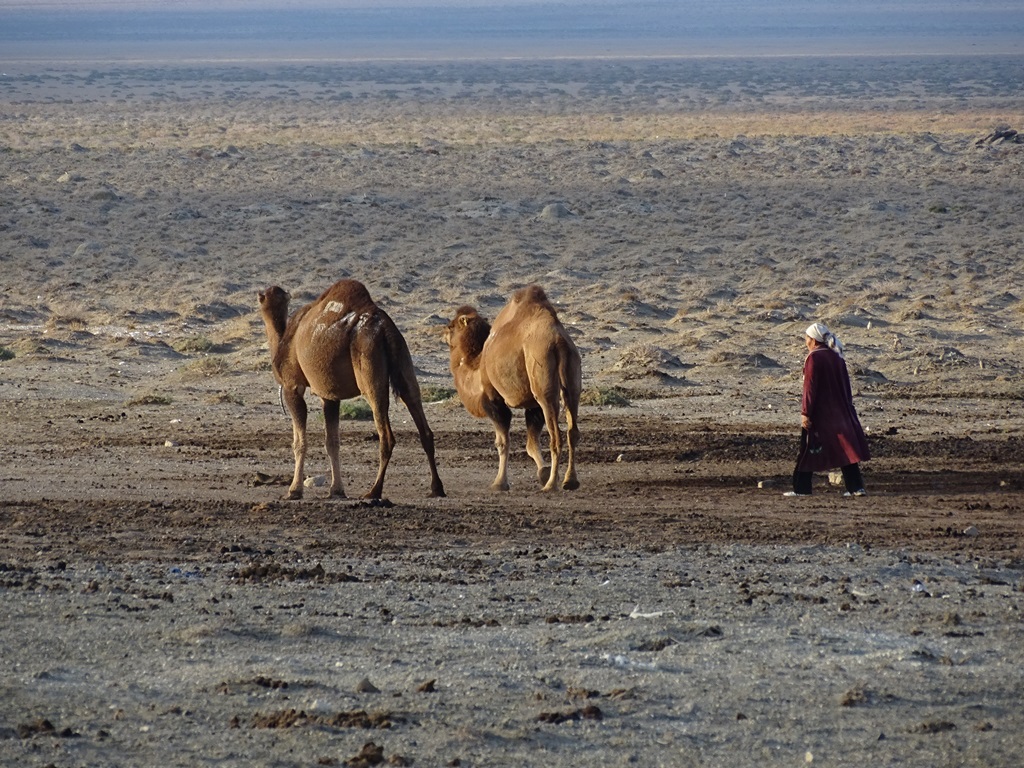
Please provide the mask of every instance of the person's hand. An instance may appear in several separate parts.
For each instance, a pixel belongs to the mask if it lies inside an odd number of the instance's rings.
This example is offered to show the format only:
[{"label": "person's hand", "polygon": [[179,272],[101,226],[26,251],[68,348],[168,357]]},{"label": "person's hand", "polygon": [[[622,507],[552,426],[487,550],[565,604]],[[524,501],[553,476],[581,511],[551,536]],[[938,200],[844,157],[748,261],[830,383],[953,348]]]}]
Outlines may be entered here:
[{"label": "person's hand", "polygon": [[801,415],[801,422],[802,428],[809,431],[813,427],[809,416],[805,415]]}]

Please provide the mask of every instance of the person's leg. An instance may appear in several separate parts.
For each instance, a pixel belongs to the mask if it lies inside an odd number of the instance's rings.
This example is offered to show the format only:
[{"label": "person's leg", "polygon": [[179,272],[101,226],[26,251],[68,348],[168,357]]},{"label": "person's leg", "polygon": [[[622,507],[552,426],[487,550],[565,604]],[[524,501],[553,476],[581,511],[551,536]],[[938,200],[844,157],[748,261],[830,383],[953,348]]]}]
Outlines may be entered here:
[{"label": "person's leg", "polygon": [[799,495],[810,495],[812,491],[812,480],[813,476],[812,472],[796,470],[793,475],[793,491]]},{"label": "person's leg", "polygon": [[858,463],[854,463],[841,468],[846,489],[851,494],[864,493],[864,483],[862,473]]}]

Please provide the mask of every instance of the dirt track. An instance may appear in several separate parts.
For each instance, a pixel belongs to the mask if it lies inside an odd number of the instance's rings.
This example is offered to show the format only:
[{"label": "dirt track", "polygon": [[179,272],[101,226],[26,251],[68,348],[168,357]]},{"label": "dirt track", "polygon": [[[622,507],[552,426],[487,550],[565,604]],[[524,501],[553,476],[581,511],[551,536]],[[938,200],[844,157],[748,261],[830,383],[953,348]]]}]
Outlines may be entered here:
[{"label": "dirt track", "polygon": [[[365,502],[323,500],[324,489],[310,488],[302,505],[282,502],[280,486],[254,487],[258,473],[286,475],[288,426],[283,416],[253,430],[253,420],[237,419],[193,429],[187,443],[168,448],[157,440],[159,407],[131,418],[109,413],[56,416],[37,444],[24,441],[13,452],[19,468],[4,478],[9,496],[3,500],[8,534],[18,531],[33,548],[32,536],[45,535],[54,557],[127,558],[133,550],[146,557],[181,558],[185,549],[197,558],[216,553],[220,547],[290,523],[299,538],[312,529],[329,548],[368,553],[401,550],[424,538],[461,537],[478,544],[518,541],[527,547],[549,541],[651,550],[705,543],[832,545],[854,542],[865,546],[899,548],[912,543],[915,550],[1021,558],[1024,444],[1018,439],[876,436],[871,443],[875,458],[867,467],[870,500],[841,499],[838,490],[822,486],[811,500],[784,499],[786,456],[794,452],[793,436],[753,424],[713,428],[631,413],[629,408],[589,413],[580,459],[589,480],[580,494],[543,495],[534,486],[520,449],[515,492],[505,495],[487,492],[494,456],[492,436],[483,423],[474,432],[468,416],[446,413],[464,428],[453,432],[434,427],[450,499],[430,502],[417,474],[422,460],[415,432],[402,432],[386,490],[396,505],[374,509]],[[346,479],[350,495],[361,493],[376,456],[372,424],[347,424],[346,445],[360,447],[363,479]],[[17,413],[26,432],[34,415],[21,404]],[[985,534],[966,540],[962,532],[973,525]],[[25,468],[48,466],[39,476],[25,474]],[[163,531],[155,541],[141,534],[149,529]]]}]

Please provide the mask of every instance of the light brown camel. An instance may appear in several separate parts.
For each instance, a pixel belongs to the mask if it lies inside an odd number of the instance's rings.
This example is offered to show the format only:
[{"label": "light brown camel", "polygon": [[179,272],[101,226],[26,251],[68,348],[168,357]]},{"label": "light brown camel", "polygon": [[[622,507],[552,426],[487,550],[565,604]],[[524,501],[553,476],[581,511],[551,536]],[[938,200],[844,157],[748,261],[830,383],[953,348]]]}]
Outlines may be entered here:
[{"label": "light brown camel", "polygon": [[340,473],[339,442],[340,401],[363,394],[372,409],[379,440],[379,467],[375,482],[364,498],[381,499],[385,473],[396,442],[389,421],[390,387],[406,405],[416,425],[430,467],[432,496],[446,496],[435,463],[433,435],[427,423],[408,345],[390,317],[373,302],[365,286],[354,280],[339,280],[315,300],[288,317],[289,293],[274,285],[257,294],[269,342],[273,371],[292,419],[295,470],[286,499],[300,499],[303,494],[303,470],[306,451],[307,409],[304,396],[307,387],[323,399],[327,451],[330,458],[332,476],[330,497],[345,497]]},{"label": "light brown camel", "polygon": [[[580,354],[541,287],[532,285],[518,291],[496,317],[493,327],[471,306],[461,306],[445,331],[445,339],[450,349],[450,366],[461,401],[472,416],[491,419],[495,430],[495,443],[499,456],[498,473],[491,487],[498,490],[508,490],[507,467],[512,408],[524,408],[527,430],[527,453],[536,463],[538,477],[548,491],[555,487],[561,454],[562,440],[558,422],[560,400],[564,404],[567,424],[568,460],[562,488],[575,491],[579,486],[575,465],[575,454],[579,433],[577,425],[582,376]],[[541,430],[546,425],[550,440],[551,471],[545,469],[539,441]]]}]

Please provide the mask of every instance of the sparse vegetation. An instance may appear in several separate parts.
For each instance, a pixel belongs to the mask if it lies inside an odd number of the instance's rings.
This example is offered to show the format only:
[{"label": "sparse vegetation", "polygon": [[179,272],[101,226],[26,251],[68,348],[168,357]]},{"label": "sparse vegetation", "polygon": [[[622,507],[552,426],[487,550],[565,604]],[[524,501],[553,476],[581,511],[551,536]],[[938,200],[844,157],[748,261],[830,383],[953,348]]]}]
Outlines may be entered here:
[{"label": "sparse vegetation", "polygon": [[182,368],[182,372],[187,375],[198,377],[211,377],[223,375],[231,370],[230,364],[222,358],[217,356],[205,356],[190,362]]},{"label": "sparse vegetation", "polygon": [[420,389],[423,402],[442,402],[450,399],[456,396],[456,390],[450,387],[430,384],[424,384]]},{"label": "sparse vegetation", "polygon": [[132,398],[125,403],[125,407],[150,406],[162,406],[171,405],[173,401],[170,396],[154,393],[146,393]]},{"label": "sparse vegetation", "polygon": [[171,345],[178,352],[185,354],[208,353],[215,350],[216,345],[210,338],[203,334],[199,334],[178,340]]},{"label": "sparse vegetation", "polygon": [[88,329],[88,322],[83,316],[77,315],[54,314],[47,320],[46,327],[51,330],[64,329],[62,330],[83,331]]},{"label": "sparse vegetation", "polygon": [[13,359],[15,355],[14,351],[6,347],[0,347],[0,362],[9,360]]},{"label": "sparse vegetation", "polygon": [[339,416],[341,420],[365,421],[372,420],[373,416],[372,410],[366,400],[361,397],[341,402]]},{"label": "sparse vegetation", "polygon": [[625,407],[631,404],[627,394],[626,390],[616,386],[608,387],[598,386],[585,389],[581,394],[580,403],[587,406],[606,406]]}]

